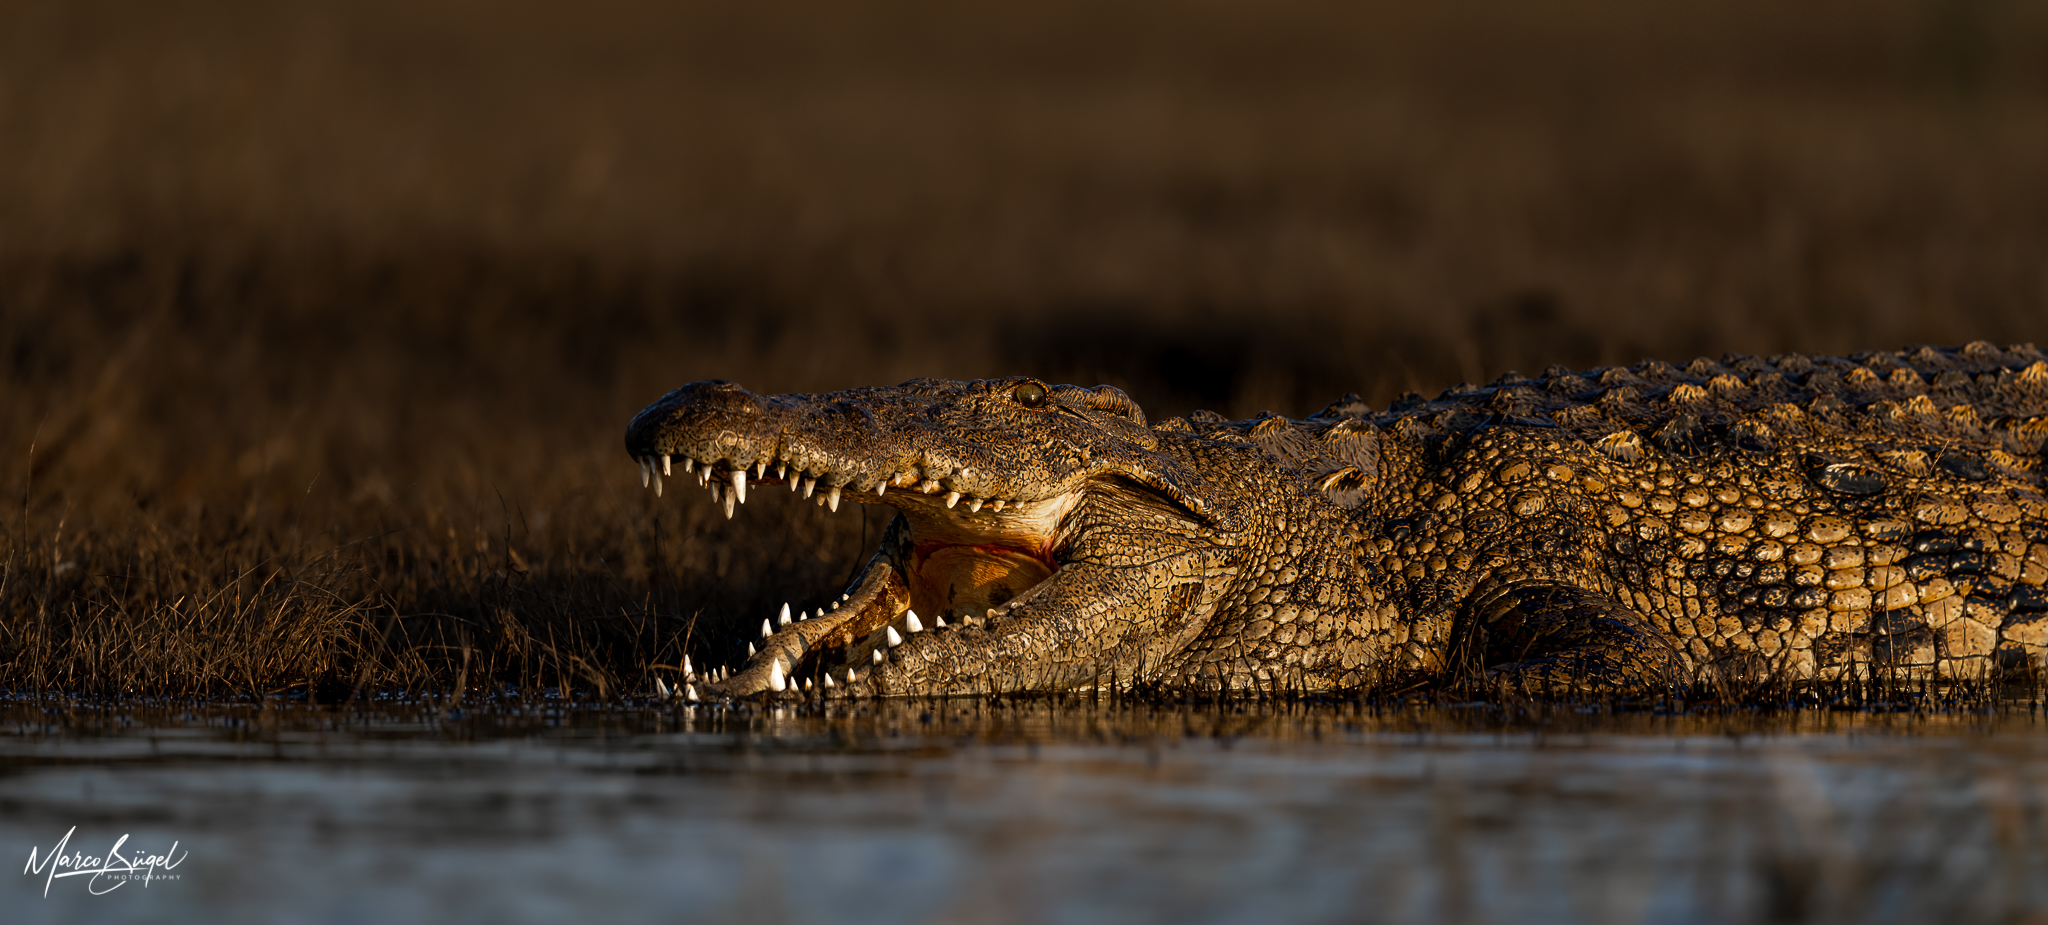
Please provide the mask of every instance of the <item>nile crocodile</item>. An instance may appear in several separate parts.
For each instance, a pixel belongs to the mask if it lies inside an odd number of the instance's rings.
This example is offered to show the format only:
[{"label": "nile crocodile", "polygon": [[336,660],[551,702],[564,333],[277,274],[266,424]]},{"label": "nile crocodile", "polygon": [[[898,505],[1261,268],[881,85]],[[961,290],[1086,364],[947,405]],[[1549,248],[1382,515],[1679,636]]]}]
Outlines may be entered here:
[{"label": "nile crocodile", "polygon": [[1350,395],[1303,420],[1268,413],[1236,422],[1207,411],[1153,423],[1122,390],[1046,384],[1037,379],[929,380],[819,394],[755,395],[724,381],[689,383],[636,415],[624,441],[646,480],[692,475],[730,515],[750,490],[781,484],[835,510],[847,499],[898,510],[872,560],[832,606],[763,624],[757,652],[737,669],[688,676],[677,691],[733,696],[788,689],[894,695],[1102,688],[1106,685],[1314,691],[1482,681],[1533,691],[1642,689],[1734,679],[1975,678],[2040,667],[2048,641],[2048,502],[2041,491],[2048,434],[2048,357],[2034,347],[1976,344],[1828,358],[1742,356],[1518,376],[1398,399],[1379,412]]}]

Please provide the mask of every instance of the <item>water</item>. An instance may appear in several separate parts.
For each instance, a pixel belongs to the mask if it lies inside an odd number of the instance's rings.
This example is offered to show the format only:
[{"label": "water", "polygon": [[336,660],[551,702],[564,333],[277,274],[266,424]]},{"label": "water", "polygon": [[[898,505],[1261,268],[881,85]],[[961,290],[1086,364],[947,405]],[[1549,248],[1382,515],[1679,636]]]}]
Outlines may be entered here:
[{"label": "water", "polygon": [[[1006,705],[912,703],[833,712],[491,707],[451,716],[401,704],[349,711],[285,705],[47,707],[14,700],[0,714],[0,922],[76,922],[1041,922],[2017,922],[2048,909],[2048,727],[2025,706],[1984,714],[1805,713],[1662,716],[1444,706],[1378,710],[1342,706],[1123,707],[1077,700]],[[32,849],[44,858],[70,832],[68,850],[100,855],[125,833],[128,849],[177,849],[174,879],[120,885],[22,872]]]}]

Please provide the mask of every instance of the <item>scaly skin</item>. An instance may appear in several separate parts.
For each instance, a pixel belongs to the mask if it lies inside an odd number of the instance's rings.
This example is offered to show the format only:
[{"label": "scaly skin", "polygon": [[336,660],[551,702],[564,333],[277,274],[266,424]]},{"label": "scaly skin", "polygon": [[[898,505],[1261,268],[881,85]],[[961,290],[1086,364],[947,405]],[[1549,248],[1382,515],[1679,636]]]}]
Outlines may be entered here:
[{"label": "scaly skin", "polygon": [[1479,680],[1535,692],[1644,690],[1679,684],[1856,677],[1971,678],[2041,667],[2048,644],[2048,500],[2042,495],[2042,444],[2048,437],[2048,358],[2034,347],[1979,344],[1837,358],[1744,357],[1504,378],[1425,400],[1411,394],[1377,414],[1350,396],[1304,421],[1269,415],[1235,423],[1206,412],[1152,424],[1122,392],[1012,380],[930,381],[817,395],[755,396],[725,382],[688,384],[638,414],[625,437],[629,454],[661,470],[664,456],[709,476],[731,510],[734,483],[790,484],[819,500],[894,504],[902,513],[841,607],[769,631],[758,654],[733,675],[690,678],[690,694],[748,695],[831,679],[835,694],[953,694],[1151,684],[1207,688],[1378,689]]}]

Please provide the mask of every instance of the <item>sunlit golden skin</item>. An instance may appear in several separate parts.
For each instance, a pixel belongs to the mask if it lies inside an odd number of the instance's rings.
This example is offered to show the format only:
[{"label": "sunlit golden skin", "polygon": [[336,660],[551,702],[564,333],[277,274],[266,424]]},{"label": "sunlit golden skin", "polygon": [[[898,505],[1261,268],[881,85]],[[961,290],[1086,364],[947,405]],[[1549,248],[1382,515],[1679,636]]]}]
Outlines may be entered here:
[{"label": "sunlit golden skin", "polygon": [[754,396],[724,384],[696,384],[674,392],[636,418],[626,441],[635,458],[688,457],[723,477],[776,465],[903,511],[842,609],[777,632],[741,671],[708,690],[756,694],[774,678],[835,674],[835,693],[964,693],[1145,683],[1215,688],[1366,689],[1473,681],[1551,693],[1876,676],[1974,678],[2041,667],[2048,650],[2048,500],[2042,493],[2042,445],[2048,438],[2048,358],[2033,348],[1981,344],[1833,358],[1783,356],[1515,376],[1373,411],[1348,398],[1303,421],[1270,415],[1236,422],[1205,413],[1151,424],[1123,394],[1013,379],[966,383],[926,381],[819,396]]}]

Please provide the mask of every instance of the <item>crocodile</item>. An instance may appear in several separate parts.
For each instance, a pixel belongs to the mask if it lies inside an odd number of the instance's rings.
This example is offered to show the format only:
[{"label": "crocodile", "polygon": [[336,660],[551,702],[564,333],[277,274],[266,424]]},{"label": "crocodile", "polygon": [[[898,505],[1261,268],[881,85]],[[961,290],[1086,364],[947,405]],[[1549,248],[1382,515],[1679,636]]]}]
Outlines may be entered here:
[{"label": "crocodile", "polygon": [[1679,686],[1866,679],[1984,679],[2040,670],[2048,650],[2048,510],[2042,487],[2048,426],[2048,358],[2036,346],[1977,343],[1835,357],[1729,355],[1676,366],[1660,361],[1456,385],[1431,400],[1409,392],[1377,412],[1352,394],[1301,420],[1270,413],[1235,422],[1209,411],[1153,422],[1124,391],[1015,377],[961,382],[929,379],[818,394],[756,395],[726,381],[691,382],[633,417],[624,440],[647,485],[692,476],[730,516],[751,490],[782,485],[836,511],[844,500],[892,506],[897,512],[868,563],[830,604],[765,620],[745,662],[677,677],[677,697],[941,695],[1132,688],[1231,691],[1384,691],[1469,683],[1535,694],[1654,691]]}]

